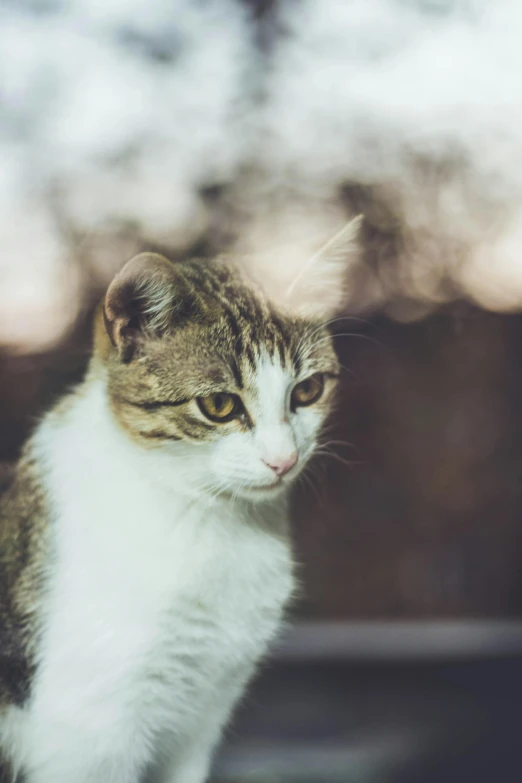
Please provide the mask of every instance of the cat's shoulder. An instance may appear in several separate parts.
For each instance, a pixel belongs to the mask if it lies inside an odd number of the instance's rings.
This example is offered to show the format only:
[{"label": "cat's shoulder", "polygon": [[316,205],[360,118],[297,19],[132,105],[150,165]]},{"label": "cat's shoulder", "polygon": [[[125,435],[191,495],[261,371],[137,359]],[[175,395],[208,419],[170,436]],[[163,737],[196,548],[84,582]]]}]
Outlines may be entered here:
[{"label": "cat's shoulder", "polygon": [[32,654],[38,621],[37,610],[43,590],[48,517],[45,493],[37,464],[28,448],[16,464],[3,464],[0,473],[0,703],[22,703],[29,694],[31,674],[33,669]]},{"label": "cat's shoulder", "polygon": [[12,484],[15,476],[16,470],[16,463],[12,462],[0,462],[0,503],[2,497],[7,491]]}]

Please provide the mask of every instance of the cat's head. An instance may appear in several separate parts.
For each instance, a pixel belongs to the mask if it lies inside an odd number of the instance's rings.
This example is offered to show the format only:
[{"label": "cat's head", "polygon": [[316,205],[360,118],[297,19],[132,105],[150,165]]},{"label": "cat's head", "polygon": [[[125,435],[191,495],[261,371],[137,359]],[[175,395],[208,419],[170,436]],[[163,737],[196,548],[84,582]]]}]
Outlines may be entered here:
[{"label": "cat's head", "polygon": [[113,415],[139,448],[163,456],[161,462],[165,480],[169,480],[167,464],[172,464],[172,481],[186,480],[210,493],[227,493],[253,499],[269,498],[289,485],[301,472],[317,446],[319,434],[331,407],[340,368],[326,322],[280,313],[225,260],[191,261],[175,265],[156,254],[141,254],[128,263],[111,283],[98,317],[95,356],[102,361]]}]

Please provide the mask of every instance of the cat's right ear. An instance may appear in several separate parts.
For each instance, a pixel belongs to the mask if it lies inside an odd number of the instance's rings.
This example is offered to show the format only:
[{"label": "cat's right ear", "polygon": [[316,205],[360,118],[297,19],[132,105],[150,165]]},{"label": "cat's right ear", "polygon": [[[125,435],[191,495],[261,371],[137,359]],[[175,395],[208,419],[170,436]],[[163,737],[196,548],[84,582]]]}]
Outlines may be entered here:
[{"label": "cat's right ear", "polygon": [[106,330],[112,343],[117,349],[122,360],[126,362],[131,360],[141,340],[145,337],[161,336],[171,325],[179,300],[176,269],[165,257],[154,253],[142,253],[129,261],[115,277],[109,286],[105,297],[103,310]]}]

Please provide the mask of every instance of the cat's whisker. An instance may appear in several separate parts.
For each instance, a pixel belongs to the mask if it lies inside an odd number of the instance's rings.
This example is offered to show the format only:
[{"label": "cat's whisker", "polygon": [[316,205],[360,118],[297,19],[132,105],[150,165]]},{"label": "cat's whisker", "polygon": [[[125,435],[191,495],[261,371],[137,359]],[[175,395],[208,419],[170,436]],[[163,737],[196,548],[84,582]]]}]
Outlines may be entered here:
[{"label": "cat's whisker", "polygon": [[[369,321],[355,316],[338,316],[311,327],[309,330],[305,330],[305,332],[298,344],[298,349],[302,344],[303,342],[312,340],[315,335],[324,330],[329,328],[332,324],[341,321],[353,321],[367,326],[371,325]],[[335,332],[331,335],[335,337]]]},{"label": "cat's whisker", "polygon": [[353,443],[347,441],[337,440],[330,440],[326,442],[322,442],[318,444],[318,448],[326,449],[331,446],[341,446],[352,449],[359,453],[360,453],[360,449]]},{"label": "cat's whisker", "polygon": [[304,469],[299,476],[297,480],[298,482],[302,479],[304,483],[312,489],[318,502],[321,507],[324,507],[324,503],[320,493],[317,488],[314,482],[315,477],[313,471],[312,467],[309,463]]},{"label": "cat's whisker", "polygon": [[345,365],[339,362],[339,366],[345,374],[349,375],[359,382],[360,380],[359,378],[353,370],[349,368]]},{"label": "cat's whisker", "polygon": [[[382,348],[387,349],[388,346],[375,338],[360,333],[354,332],[349,333],[345,332],[346,333],[338,333],[334,335],[334,339],[344,337],[350,337],[367,341]],[[333,339],[329,334],[310,345],[310,351],[314,350],[320,345],[325,342],[329,342]]]},{"label": "cat's whisker", "polygon": [[335,452],[326,450],[325,451],[319,450],[315,453],[319,456],[325,457],[329,457],[335,459],[347,467],[351,467],[363,465],[368,464],[364,461],[347,460],[343,458]]},{"label": "cat's whisker", "polygon": [[187,511],[192,513],[200,507],[204,505],[205,503],[210,506],[219,496],[225,492],[220,483],[216,482],[209,483],[205,482],[199,482],[195,488],[200,492],[200,496],[194,499],[194,501],[187,507]]},{"label": "cat's whisker", "polygon": [[[309,330],[305,330],[297,345],[296,352],[303,359],[303,351],[307,348],[309,354],[313,349],[315,335],[322,331],[329,330],[329,327],[334,323],[341,321],[355,321],[369,327],[371,323],[361,318],[350,316],[340,316],[330,319],[323,323],[312,326]],[[333,339],[338,335],[334,332],[328,331],[328,335],[325,335],[325,339]],[[354,335],[360,334],[355,331]]]}]

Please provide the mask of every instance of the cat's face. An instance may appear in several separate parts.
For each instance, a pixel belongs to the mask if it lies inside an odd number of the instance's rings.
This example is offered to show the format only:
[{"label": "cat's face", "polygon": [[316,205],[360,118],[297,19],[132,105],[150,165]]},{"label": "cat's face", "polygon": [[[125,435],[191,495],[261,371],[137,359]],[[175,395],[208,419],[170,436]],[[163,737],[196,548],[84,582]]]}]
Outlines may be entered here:
[{"label": "cat's face", "polygon": [[267,498],[285,489],[301,472],[317,446],[320,431],[331,408],[339,367],[330,335],[323,324],[280,315],[224,262],[189,262],[175,267],[157,256],[145,255],[131,261],[110,286],[104,305],[104,324],[98,324],[97,351],[104,361],[112,410],[120,424],[140,448],[163,454],[162,469],[168,479],[169,456],[177,476],[211,494],[225,493],[255,499]]}]

